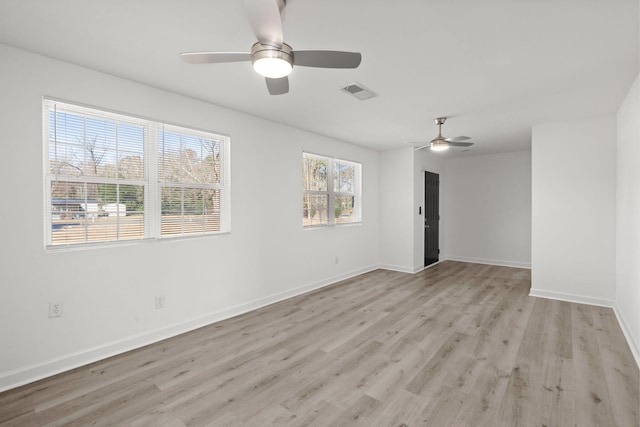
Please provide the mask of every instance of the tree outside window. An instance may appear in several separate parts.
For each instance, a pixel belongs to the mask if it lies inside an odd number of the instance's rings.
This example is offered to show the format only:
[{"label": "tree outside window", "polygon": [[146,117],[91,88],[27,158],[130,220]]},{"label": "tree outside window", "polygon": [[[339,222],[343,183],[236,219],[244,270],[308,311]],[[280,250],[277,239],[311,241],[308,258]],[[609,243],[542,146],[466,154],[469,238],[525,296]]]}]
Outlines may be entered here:
[{"label": "tree outside window", "polygon": [[360,183],[361,165],[358,163],[311,154],[303,153],[302,177],[303,191],[303,226],[308,227],[359,222],[361,218],[360,211]]},{"label": "tree outside window", "polygon": [[44,112],[46,165],[47,220],[50,225],[47,231],[47,245],[73,244],[229,232],[229,138],[215,134],[55,101],[44,100]]}]

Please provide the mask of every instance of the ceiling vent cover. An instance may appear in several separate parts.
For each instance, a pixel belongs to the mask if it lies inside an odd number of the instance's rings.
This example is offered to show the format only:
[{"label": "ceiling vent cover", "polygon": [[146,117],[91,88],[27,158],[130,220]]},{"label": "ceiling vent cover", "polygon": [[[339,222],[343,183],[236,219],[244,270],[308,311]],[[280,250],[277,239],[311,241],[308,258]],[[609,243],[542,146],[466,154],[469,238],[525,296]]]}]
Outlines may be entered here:
[{"label": "ceiling vent cover", "polygon": [[377,94],[360,83],[354,82],[355,83],[350,83],[341,87],[341,90],[355,97],[360,100],[365,100],[377,96]]}]

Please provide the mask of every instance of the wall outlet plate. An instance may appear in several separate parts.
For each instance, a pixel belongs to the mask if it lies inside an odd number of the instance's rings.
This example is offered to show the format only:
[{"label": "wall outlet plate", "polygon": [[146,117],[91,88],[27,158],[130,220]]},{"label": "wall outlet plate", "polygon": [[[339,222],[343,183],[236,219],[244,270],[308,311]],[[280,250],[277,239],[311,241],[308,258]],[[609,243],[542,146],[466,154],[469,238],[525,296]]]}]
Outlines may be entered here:
[{"label": "wall outlet plate", "polygon": [[63,302],[50,302],[49,305],[49,313],[48,318],[61,317],[64,313],[64,306]]},{"label": "wall outlet plate", "polygon": [[158,309],[163,309],[165,306],[165,297],[163,296],[156,296],[155,299],[155,308]]}]

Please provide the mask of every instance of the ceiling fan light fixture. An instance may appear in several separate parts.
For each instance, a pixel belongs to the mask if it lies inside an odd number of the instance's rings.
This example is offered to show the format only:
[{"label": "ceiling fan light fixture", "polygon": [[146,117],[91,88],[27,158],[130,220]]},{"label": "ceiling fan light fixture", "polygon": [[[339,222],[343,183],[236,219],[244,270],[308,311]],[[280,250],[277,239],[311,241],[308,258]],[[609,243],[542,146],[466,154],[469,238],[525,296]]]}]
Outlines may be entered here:
[{"label": "ceiling fan light fixture", "polygon": [[432,142],[430,148],[434,151],[444,151],[449,149],[449,144],[446,142]]},{"label": "ceiling fan light fixture", "polygon": [[292,72],[293,66],[290,46],[284,44],[279,48],[263,45],[257,42],[252,48],[252,61],[254,70],[259,74],[268,78],[282,78],[287,76]]},{"label": "ceiling fan light fixture", "polygon": [[292,65],[283,59],[277,58],[262,58],[253,62],[253,66],[255,71],[259,74],[265,77],[270,78],[280,78],[288,76],[292,70]]}]

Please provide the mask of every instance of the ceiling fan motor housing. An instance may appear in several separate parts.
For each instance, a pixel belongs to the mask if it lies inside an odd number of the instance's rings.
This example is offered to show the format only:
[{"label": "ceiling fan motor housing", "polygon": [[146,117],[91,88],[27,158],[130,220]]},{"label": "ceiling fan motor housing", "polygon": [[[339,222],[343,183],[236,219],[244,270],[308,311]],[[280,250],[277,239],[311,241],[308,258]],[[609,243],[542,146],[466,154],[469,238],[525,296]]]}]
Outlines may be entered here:
[{"label": "ceiling fan motor housing", "polygon": [[438,136],[431,141],[430,146],[431,150],[436,151],[444,151],[448,149],[450,145],[448,141],[445,140],[441,133],[441,126],[446,122],[446,117],[440,117],[435,119],[435,122],[438,126]]}]

